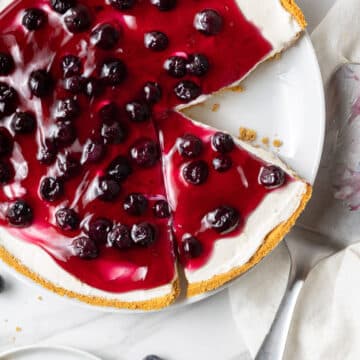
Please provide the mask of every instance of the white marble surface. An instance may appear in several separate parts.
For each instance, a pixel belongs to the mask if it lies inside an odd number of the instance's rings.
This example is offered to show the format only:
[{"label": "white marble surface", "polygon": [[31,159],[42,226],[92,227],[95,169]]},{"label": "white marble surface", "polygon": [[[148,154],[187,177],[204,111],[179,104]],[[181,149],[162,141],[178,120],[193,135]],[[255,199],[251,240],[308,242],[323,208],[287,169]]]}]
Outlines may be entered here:
[{"label": "white marble surface", "polygon": [[[0,352],[19,346],[35,344],[65,345],[79,348],[91,352],[105,360],[141,360],[146,354],[155,353],[169,360],[247,360],[251,359],[233,321],[227,290],[205,301],[180,309],[153,314],[127,315],[104,313],[80,307],[50,294],[44,290],[23,284],[6,273],[4,265],[0,263],[0,274],[4,275],[7,287],[0,295]],[[309,32],[321,21],[334,0],[298,0],[309,20]]]}]

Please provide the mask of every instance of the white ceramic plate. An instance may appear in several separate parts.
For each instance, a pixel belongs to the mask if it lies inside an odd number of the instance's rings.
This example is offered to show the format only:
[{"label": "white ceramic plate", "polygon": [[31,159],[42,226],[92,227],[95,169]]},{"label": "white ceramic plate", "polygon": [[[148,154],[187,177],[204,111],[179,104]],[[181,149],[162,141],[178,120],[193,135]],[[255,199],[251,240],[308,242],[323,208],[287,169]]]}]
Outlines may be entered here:
[{"label": "white ceramic plate", "polygon": [[75,349],[67,347],[38,346],[30,346],[26,347],[22,347],[11,350],[0,354],[0,360],[102,360],[95,356],[85,352]]},{"label": "white ceramic plate", "polygon": [[[240,126],[256,130],[260,145],[262,137],[267,137],[271,140],[278,139],[284,143],[279,149],[272,148],[293,168],[303,177],[313,183],[317,172],[322,152],[325,130],[325,111],[323,87],[318,63],[309,37],[306,33],[298,43],[282,55],[279,60],[269,61],[261,66],[243,83],[245,91],[240,93],[238,92],[226,91],[214,97],[206,103],[187,111],[190,116],[215,127],[226,130],[237,137]],[[228,287],[232,282],[216,290],[190,299],[180,298],[169,309],[182,306],[202,300]],[[105,308],[99,307],[98,309],[105,311],[128,313],[133,313],[136,311],[129,310]],[[221,104],[217,112],[212,111],[213,104]],[[26,278],[11,270],[18,277],[34,284]],[[73,300],[77,303],[89,307],[95,307]]]}]

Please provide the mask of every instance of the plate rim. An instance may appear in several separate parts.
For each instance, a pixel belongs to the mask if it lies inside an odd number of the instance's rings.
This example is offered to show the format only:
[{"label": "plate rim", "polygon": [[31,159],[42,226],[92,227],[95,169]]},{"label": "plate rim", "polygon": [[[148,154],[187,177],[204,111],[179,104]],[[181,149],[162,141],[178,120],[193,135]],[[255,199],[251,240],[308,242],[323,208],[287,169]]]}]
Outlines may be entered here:
[{"label": "plate rim", "polygon": [[[19,273],[14,269],[8,265],[4,264],[7,272],[26,284],[38,289],[43,289],[46,293],[63,300],[70,304],[72,303],[84,308],[90,309],[94,311],[99,311],[105,313],[115,313],[127,315],[130,314],[141,314],[171,311],[199,302],[206,299],[227,289],[242,278],[240,277],[236,278],[216,289],[190,298],[187,298],[182,295],[172,304],[165,308],[152,310],[134,310],[121,308],[105,307],[84,303],[77,299],[59,295],[44,288],[35,282],[23,275]],[[319,97],[318,112],[319,110],[319,121],[317,121],[317,126],[319,126],[319,131],[320,139],[319,139],[314,162],[315,166],[314,167],[313,178],[307,179],[312,185],[314,182],[318,172],[323,151],[325,139],[326,121],[326,111],[325,94],[320,67],[316,53],[309,34],[306,30],[299,41],[304,41],[309,51],[306,55],[310,57],[313,64],[313,71],[315,76],[313,86],[315,83]]]}]

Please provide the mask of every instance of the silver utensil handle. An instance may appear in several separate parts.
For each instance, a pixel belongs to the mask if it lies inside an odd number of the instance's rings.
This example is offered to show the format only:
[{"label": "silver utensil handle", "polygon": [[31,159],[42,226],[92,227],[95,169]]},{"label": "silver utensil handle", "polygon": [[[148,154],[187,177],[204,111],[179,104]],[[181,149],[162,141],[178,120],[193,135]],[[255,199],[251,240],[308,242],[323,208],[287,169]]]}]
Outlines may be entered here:
[{"label": "silver utensil handle", "polygon": [[255,359],[256,360],[282,360],[284,353],[288,334],[293,314],[298,297],[304,282],[303,278],[294,278],[294,274],[290,274],[288,286],[275,317],[274,321]]}]

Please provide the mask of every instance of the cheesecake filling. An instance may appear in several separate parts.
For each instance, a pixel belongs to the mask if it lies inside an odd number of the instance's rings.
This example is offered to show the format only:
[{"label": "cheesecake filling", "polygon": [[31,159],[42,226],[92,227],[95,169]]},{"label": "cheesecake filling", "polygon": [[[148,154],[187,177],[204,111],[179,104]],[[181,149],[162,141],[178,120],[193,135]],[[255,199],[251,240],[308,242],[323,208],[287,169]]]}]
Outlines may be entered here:
[{"label": "cheesecake filling", "polygon": [[[259,204],[276,189],[265,189],[258,181],[259,173],[266,163],[238,148],[234,149],[232,170],[220,174],[212,170],[204,186],[191,188],[184,185],[179,176],[169,177],[184,168],[175,150],[176,139],[185,132],[196,133],[206,145],[203,162],[212,160],[213,150],[209,145],[213,132],[194,125],[172,110],[236,82],[301,30],[284,8],[276,8],[274,19],[291,25],[273,31],[276,36],[258,27],[260,9],[232,0],[179,0],[172,9],[161,9],[147,1],[128,1],[126,6],[116,0],[63,1],[72,4],[67,8],[58,7],[62,1],[36,0],[15,0],[0,13],[0,182],[0,244],[31,269],[64,288],[96,296],[122,293],[129,302],[136,297],[161,296],[170,292],[171,284],[176,277],[173,233],[176,238],[182,264],[188,269],[198,270],[210,261],[216,240],[240,235]],[[222,205],[232,207],[239,218],[224,235],[207,227],[204,215]],[[185,256],[179,242],[187,235],[201,238],[202,247],[201,256],[190,259]],[[283,186],[290,189],[293,178],[285,173]],[[165,155],[161,157],[160,142]],[[171,218],[167,201],[173,213]]]}]

